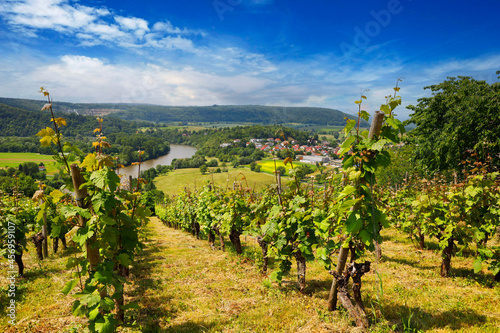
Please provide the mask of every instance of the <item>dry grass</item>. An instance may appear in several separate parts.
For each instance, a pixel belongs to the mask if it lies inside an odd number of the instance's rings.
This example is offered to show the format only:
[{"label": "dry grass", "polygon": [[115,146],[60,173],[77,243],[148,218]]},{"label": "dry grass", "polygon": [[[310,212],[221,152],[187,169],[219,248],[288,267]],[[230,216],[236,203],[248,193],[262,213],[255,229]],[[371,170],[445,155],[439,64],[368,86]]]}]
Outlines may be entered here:
[{"label": "dry grass", "polygon": [[[33,245],[29,242],[28,251],[23,256],[25,267],[25,276],[16,278],[16,315],[17,323],[14,327],[8,323],[9,317],[4,315],[0,316],[0,332],[68,332],[73,328],[82,328],[86,322],[80,318],[75,318],[71,313],[71,306],[73,298],[64,296],[60,291],[64,285],[71,277],[71,272],[65,269],[66,259],[74,253],[70,249],[53,254],[49,248],[49,258],[39,262]],[[7,294],[7,263],[3,258],[0,264],[1,268],[0,284],[2,288],[0,296],[0,310],[3,314],[7,313],[7,303],[10,299]]]},{"label": "dry grass", "polygon": [[[261,274],[255,264],[247,257],[239,257],[230,251],[224,252],[211,250],[206,241],[198,240],[183,232],[165,227],[158,220],[153,219],[150,227],[153,235],[160,235],[151,239],[145,256],[134,271],[138,275],[131,297],[139,301],[141,308],[132,315],[141,326],[141,332],[326,332],[342,332],[350,326],[341,313],[323,315],[336,321],[335,325],[322,320],[317,311],[325,305],[324,292],[307,295],[300,294],[292,283],[286,283],[281,287],[267,282],[267,278]],[[247,254],[252,254],[250,249]]]}]

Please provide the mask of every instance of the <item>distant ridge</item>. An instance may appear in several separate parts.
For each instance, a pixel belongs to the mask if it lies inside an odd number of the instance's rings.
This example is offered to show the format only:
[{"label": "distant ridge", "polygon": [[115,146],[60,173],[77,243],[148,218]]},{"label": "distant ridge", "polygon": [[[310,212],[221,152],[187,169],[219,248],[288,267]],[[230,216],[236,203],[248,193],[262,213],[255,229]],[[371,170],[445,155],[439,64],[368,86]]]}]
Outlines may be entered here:
[{"label": "distant ridge", "polygon": [[[186,122],[204,122],[212,123],[216,122],[227,123],[288,124],[301,124],[343,126],[346,122],[344,118],[355,119],[355,117],[335,109],[312,107],[293,107],[250,105],[223,105],[201,106],[167,106],[143,104],[107,103],[78,103],[54,102],[54,111],[76,113],[83,115],[109,115],[126,120],[140,120],[158,123]],[[41,100],[6,98],[0,98],[0,103],[32,111],[39,111],[46,102]],[[363,121],[364,126],[368,124]]]}]

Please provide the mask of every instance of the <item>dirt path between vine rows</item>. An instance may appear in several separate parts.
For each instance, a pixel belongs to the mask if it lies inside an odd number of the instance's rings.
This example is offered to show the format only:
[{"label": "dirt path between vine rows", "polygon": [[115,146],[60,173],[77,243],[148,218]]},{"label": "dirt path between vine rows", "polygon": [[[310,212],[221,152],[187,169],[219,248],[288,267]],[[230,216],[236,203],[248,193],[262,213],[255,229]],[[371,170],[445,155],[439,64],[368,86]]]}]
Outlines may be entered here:
[{"label": "dirt path between vine rows", "polygon": [[330,314],[317,309],[325,308],[326,283],[319,284],[317,292],[307,295],[299,294],[293,280],[281,286],[268,282],[268,278],[260,272],[255,261],[249,258],[253,253],[247,248],[247,257],[240,257],[234,253],[211,249],[206,240],[198,240],[190,234],[167,227],[157,218],[152,218],[147,228],[148,235],[144,252],[137,259],[136,265],[131,271],[133,275],[132,284],[127,289],[129,297],[127,301],[137,300],[141,309],[128,310],[128,315],[139,324],[141,332],[349,332],[351,328],[344,316],[338,313]]}]

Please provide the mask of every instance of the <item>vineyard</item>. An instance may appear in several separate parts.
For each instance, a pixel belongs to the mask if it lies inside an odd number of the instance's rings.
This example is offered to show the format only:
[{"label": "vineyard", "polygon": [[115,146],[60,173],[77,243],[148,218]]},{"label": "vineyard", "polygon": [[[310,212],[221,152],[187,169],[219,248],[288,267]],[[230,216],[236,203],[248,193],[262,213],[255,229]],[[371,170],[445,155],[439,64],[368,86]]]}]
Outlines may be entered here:
[{"label": "vineyard", "polygon": [[[1,194],[0,214],[3,261],[9,282],[0,302],[9,316],[3,324],[12,331],[16,330],[16,311],[24,306],[23,299],[31,299],[16,286],[36,278],[22,259],[32,241],[40,268],[49,260],[48,239],[53,238],[53,252],[58,253],[59,241],[66,252],[65,277],[60,290],[75,317],[85,318],[77,330],[94,332],[173,331],[195,332],[208,331],[295,331],[384,331],[465,330],[495,332],[500,329],[498,284],[500,277],[500,176],[489,159],[471,149],[462,164],[463,173],[451,175],[435,173],[431,178],[406,174],[403,182],[396,187],[378,185],[377,172],[392,165],[390,149],[402,143],[406,128],[395,116],[395,109],[402,104],[397,86],[373,117],[362,109],[364,95],[355,103],[359,106],[358,119],[347,119],[339,154],[343,159],[341,170],[330,172],[324,184],[316,184],[314,177],[306,181],[290,155],[282,161],[289,178],[285,183],[275,165],[274,184],[262,190],[255,190],[242,173],[236,182],[217,185],[209,181],[192,189],[188,188],[153,205],[141,188],[146,181],[138,176],[135,185],[115,174],[116,160],[105,152],[110,146],[103,133],[103,119],[98,117],[92,154],[85,154],[72,144],[63,141],[59,127],[68,125],[65,119],[54,117],[49,93],[41,88],[48,101],[41,111],[51,112],[52,126],[38,132],[41,145],[52,149],[66,183],[61,189],[48,191],[42,182],[32,198],[24,198],[15,188],[11,194]],[[485,290],[475,301],[490,300],[483,314],[471,313],[470,300],[434,315],[426,312],[436,287],[421,279],[412,287],[398,285],[393,279],[409,270],[444,285],[457,285],[456,276]],[[191,291],[185,279],[197,279],[198,283],[211,276],[210,287],[217,278],[229,284],[223,272],[232,277],[230,288],[238,291],[232,294],[219,290],[225,297],[241,297],[241,303],[236,299],[217,300],[219,306],[187,304]],[[292,307],[267,306],[268,316],[282,319],[263,326],[269,319],[250,318],[242,309],[258,308],[257,301],[248,299],[247,295],[262,295],[261,302],[290,303]],[[196,311],[196,320],[168,329],[169,322],[194,308],[206,308],[212,322],[206,326],[199,322],[203,315]],[[442,298],[456,300],[453,289],[439,288]],[[151,282],[147,270],[166,283],[163,289]],[[398,250],[413,253],[410,259],[397,259]],[[190,256],[192,263],[186,259],[190,250],[211,259]],[[169,294],[155,301],[151,290]],[[155,310],[175,303],[176,308],[165,312]],[[371,120],[370,130],[362,130],[360,123]],[[281,130],[278,134],[289,149],[289,140]],[[161,252],[165,259],[155,260],[152,251]],[[216,296],[207,292],[206,299],[195,298],[202,303]],[[460,270],[454,270],[455,260],[460,261]],[[180,273],[192,265],[199,269]],[[174,252],[175,247],[182,248],[183,255]],[[430,267],[440,267],[438,276]],[[48,324],[43,331],[54,330]],[[200,286],[191,286],[201,293]]]}]

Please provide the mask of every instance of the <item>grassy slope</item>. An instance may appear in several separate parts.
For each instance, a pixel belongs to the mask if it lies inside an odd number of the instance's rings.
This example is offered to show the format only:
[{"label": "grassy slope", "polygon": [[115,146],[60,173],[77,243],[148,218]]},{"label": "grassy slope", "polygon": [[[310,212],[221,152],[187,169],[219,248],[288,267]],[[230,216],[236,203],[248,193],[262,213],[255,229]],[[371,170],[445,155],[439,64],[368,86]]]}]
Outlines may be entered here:
[{"label": "grassy slope", "polygon": [[[285,278],[282,287],[270,282],[258,270],[259,257],[252,239],[242,236],[245,246],[243,258],[231,252],[231,245],[227,243],[228,252],[210,250],[207,240],[197,240],[189,234],[166,227],[153,217],[147,228],[146,250],[140,255],[131,271],[132,283],[126,287],[127,301],[137,300],[141,308],[127,311],[127,317],[136,321],[140,328],[123,330],[132,332],[357,332],[349,323],[343,310],[329,313],[324,309],[332,277],[316,263],[308,263],[306,295],[299,294],[296,287],[294,271]],[[426,332],[500,332],[500,285],[492,286],[492,275],[473,275],[470,269],[473,258],[454,258],[452,262],[452,278],[439,278],[439,255],[429,250],[418,251],[394,230],[389,228],[384,234],[383,252],[385,260],[372,266],[383,280],[383,295],[380,302],[381,307],[377,306],[378,284],[377,274],[372,271],[363,278],[363,296],[372,324],[371,332],[403,331],[403,321]],[[0,316],[0,331],[21,332],[60,332],[81,331],[82,320],[70,316],[71,297],[65,297],[59,291],[71,272],[64,270],[64,262],[71,254],[69,250],[37,264],[35,251],[30,244],[30,250],[25,256],[26,278],[18,279],[18,326],[9,328],[6,316]],[[5,313],[7,281],[3,273],[0,280],[3,290],[0,297],[0,310]],[[6,271],[6,263],[1,260],[2,273]]]},{"label": "grassy slope", "polygon": [[[239,168],[235,169],[229,166],[229,172],[219,173],[215,173],[203,175],[200,173],[199,168],[179,169],[165,175],[157,177],[155,181],[156,188],[170,195],[176,194],[185,187],[193,188],[195,184],[198,188],[208,182],[213,180],[215,184],[224,187],[228,184],[228,186],[232,186],[234,181],[242,181],[244,186],[246,186],[245,179],[249,186],[257,191],[276,181],[273,173],[274,171],[274,160],[265,160],[257,162],[262,166],[260,173],[250,171],[248,168]],[[284,166],[283,161],[279,160],[276,167]],[[295,166],[305,163],[294,162]],[[287,177],[283,177],[283,183],[287,181]],[[314,165],[308,164],[314,169],[316,168]],[[286,168],[290,168],[289,163]]]},{"label": "grassy slope", "polygon": [[7,295],[7,263],[3,257],[0,261],[0,285],[2,289],[0,295],[0,332],[70,332],[69,327],[81,328],[85,326],[85,321],[81,318],[75,318],[71,313],[72,298],[64,296],[60,291],[64,286],[65,282],[72,279],[71,272],[65,269],[67,258],[73,255],[71,250],[61,251],[57,254],[52,254],[52,250],[49,246],[49,258],[41,262],[37,258],[36,251],[31,242],[27,245],[29,250],[23,254],[23,261],[25,265],[25,277],[16,277],[16,315],[17,323],[14,327],[8,323],[9,318],[5,316],[7,303],[10,299]]},{"label": "grassy slope", "polygon": [[244,186],[247,186],[244,179],[245,177],[249,187],[254,187],[257,191],[275,181],[274,176],[264,173],[253,172],[246,168],[239,168],[235,169],[229,166],[229,171],[222,173],[216,173],[204,175],[201,174],[199,168],[179,169],[164,176],[161,176],[155,179],[155,184],[158,189],[170,195],[178,193],[185,186],[193,189],[195,183],[198,188],[199,188],[208,182],[213,180],[215,184],[224,187],[228,184],[228,186],[232,186],[234,181],[242,181]]},{"label": "grassy slope", "polygon": [[54,160],[53,161],[52,155],[43,155],[36,153],[10,153],[0,152],[0,167],[16,167],[25,162],[33,162],[37,163],[43,162],[47,169],[48,174],[52,174],[57,171]]}]

